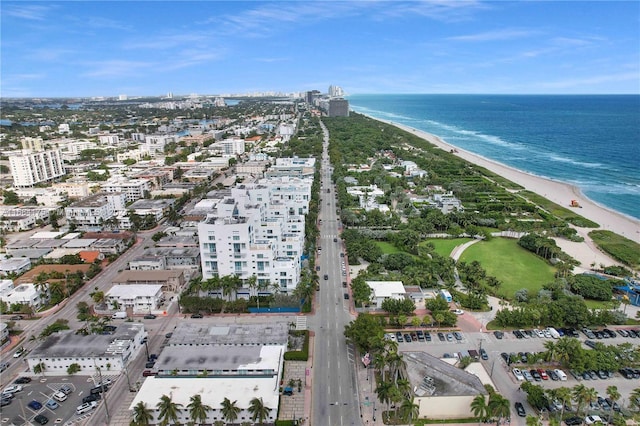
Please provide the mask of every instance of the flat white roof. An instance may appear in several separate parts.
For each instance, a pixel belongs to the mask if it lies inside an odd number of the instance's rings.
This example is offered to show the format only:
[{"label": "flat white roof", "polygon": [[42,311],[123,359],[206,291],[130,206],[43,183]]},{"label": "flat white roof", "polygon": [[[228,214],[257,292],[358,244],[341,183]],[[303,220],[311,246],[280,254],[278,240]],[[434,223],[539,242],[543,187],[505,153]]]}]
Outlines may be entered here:
[{"label": "flat white roof", "polygon": [[374,297],[392,297],[393,295],[406,294],[403,283],[400,281],[366,281],[366,283],[372,290]]},{"label": "flat white roof", "polygon": [[31,239],[54,239],[63,235],[65,233],[63,232],[48,232],[44,231],[42,232],[38,232],[34,234],[29,238]]},{"label": "flat white roof", "polygon": [[69,233],[61,238],[62,239],[67,240],[76,239],[74,238],[79,238],[82,234],[78,232],[76,233]]},{"label": "flat white roof", "polygon": [[161,291],[162,285],[151,284],[147,285],[143,284],[132,284],[130,285],[116,285],[112,286],[105,296],[110,297],[121,297],[125,296],[134,297],[152,297],[156,295]]},{"label": "flat white roof", "polygon": [[280,365],[280,360],[286,350],[285,345],[271,345],[267,346],[253,345],[236,346],[230,345],[212,345],[173,345],[165,347],[156,365],[156,369],[160,371],[183,370],[227,370],[232,371],[245,370],[249,375],[252,371],[259,372],[271,369],[276,375]]},{"label": "flat white roof", "polygon": [[186,407],[190,402],[191,395],[200,395],[203,403],[214,408],[219,408],[225,397],[237,402],[237,406],[244,409],[248,408],[253,398],[262,398],[265,406],[277,411],[279,400],[278,378],[275,374],[273,377],[254,377],[244,378],[238,377],[220,378],[198,377],[183,378],[179,377],[170,377],[164,378],[151,376],[147,377],[129,407],[130,411],[141,401],[146,403],[147,407],[154,408],[163,395],[171,395],[172,401]]}]

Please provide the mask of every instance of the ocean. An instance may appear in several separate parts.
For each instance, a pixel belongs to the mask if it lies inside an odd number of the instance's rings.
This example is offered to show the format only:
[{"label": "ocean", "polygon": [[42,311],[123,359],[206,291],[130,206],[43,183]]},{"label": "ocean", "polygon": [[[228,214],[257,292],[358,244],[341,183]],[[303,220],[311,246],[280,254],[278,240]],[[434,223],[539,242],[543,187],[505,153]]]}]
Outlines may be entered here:
[{"label": "ocean", "polygon": [[437,135],[450,144],[504,164],[536,175],[575,185],[591,200],[628,216],[640,219],[640,95],[398,95],[349,95],[348,99],[352,110],[369,116],[402,124]]}]

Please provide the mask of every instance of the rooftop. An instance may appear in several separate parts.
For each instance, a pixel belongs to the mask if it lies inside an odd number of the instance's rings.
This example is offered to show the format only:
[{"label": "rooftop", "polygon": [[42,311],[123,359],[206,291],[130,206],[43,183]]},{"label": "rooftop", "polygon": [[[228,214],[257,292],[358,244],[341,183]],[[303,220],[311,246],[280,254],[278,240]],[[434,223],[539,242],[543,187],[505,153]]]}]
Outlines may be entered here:
[{"label": "rooftop", "polygon": [[482,383],[477,376],[460,369],[424,352],[403,352],[403,357],[405,362],[409,380],[417,396],[472,396],[480,394],[488,394]]},{"label": "rooftop", "polygon": [[289,324],[284,322],[280,323],[260,324],[246,324],[240,325],[231,323],[226,325],[203,325],[201,321],[196,323],[192,322],[183,322],[177,326],[170,341],[171,345],[215,344],[220,345],[286,345],[288,341]]},{"label": "rooftop", "polygon": [[138,297],[153,297],[157,295],[160,291],[162,287],[161,285],[135,284],[131,284],[129,285],[113,285],[109,291],[107,291],[106,296],[109,297],[118,297],[116,298],[127,297],[131,298]]},{"label": "rooftop", "polygon": [[126,270],[117,275],[113,280],[114,283],[122,283],[130,281],[162,281],[173,278],[177,278],[183,275],[183,271],[173,270],[164,270],[142,271],[138,271]]},{"label": "rooftop", "polygon": [[142,386],[129,406],[130,411],[140,402],[145,402],[148,407],[154,407],[163,395],[171,394],[172,401],[186,407],[190,402],[191,395],[200,395],[203,404],[219,409],[222,402],[225,397],[237,402],[237,407],[247,408],[253,398],[262,398],[264,405],[273,409],[272,414],[277,411],[279,400],[277,377],[256,377],[242,378],[238,377],[224,378],[199,377],[195,378],[165,377],[147,377]]},{"label": "rooftop", "polygon": [[237,372],[244,369],[246,375],[277,374],[281,360],[287,347],[283,345],[266,346],[250,345],[239,346],[227,345],[221,346],[213,344],[195,347],[190,345],[166,346],[155,366],[159,371],[170,371],[174,370],[185,371],[195,371],[212,370],[211,376],[216,375],[216,370],[221,372],[218,374],[228,375],[230,371]]},{"label": "rooftop", "polygon": [[145,325],[138,323],[124,323],[118,327],[112,335],[77,335],[72,331],[65,331],[54,333],[33,349],[28,356],[30,358],[40,358],[44,357],[48,358],[67,357],[73,358],[80,357],[104,356],[113,342],[117,340],[132,340]]}]

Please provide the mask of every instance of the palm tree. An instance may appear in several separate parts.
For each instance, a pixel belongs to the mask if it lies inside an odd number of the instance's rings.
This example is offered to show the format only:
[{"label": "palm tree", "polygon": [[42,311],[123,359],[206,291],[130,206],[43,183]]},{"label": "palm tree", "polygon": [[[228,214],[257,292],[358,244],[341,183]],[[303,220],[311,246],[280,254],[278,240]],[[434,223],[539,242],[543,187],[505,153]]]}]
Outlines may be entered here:
[{"label": "palm tree", "polygon": [[248,409],[249,413],[251,413],[251,418],[254,422],[257,420],[259,424],[263,424],[264,420],[268,417],[272,409],[265,406],[262,398],[254,398],[250,401],[250,405]]},{"label": "palm tree", "polygon": [[223,402],[221,403],[222,407],[221,413],[228,422],[234,422],[238,417],[239,412],[240,414],[241,409],[236,406],[237,400],[232,402],[227,398],[225,397]]},{"label": "palm tree", "polygon": [[640,409],[640,388],[636,388],[630,393],[629,398],[629,405],[631,408]]},{"label": "palm tree", "polygon": [[160,426],[167,426],[170,424],[174,424],[178,423],[178,416],[182,409],[182,404],[174,403],[169,395],[163,395],[160,400],[156,405],[159,412],[158,418]]},{"label": "palm tree", "polygon": [[546,349],[545,358],[546,361],[554,361],[556,357],[557,353],[557,345],[554,341],[550,340],[548,340],[544,342],[544,348]]},{"label": "palm tree", "polygon": [[542,423],[540,419],[536,416],[528,415],[526,418],[526,426],[542,426]]},{"label": "palm tree", "polygon": [[197,394],[190,397],[190,402],[187,406],[187,409],[189,409],[189,413],[192,420],[201,424],[206,422],[208,413],[211,409],[211,407],[203,403],[201,399],[201,395]]},{"label": "palm tree", "polygon": [[152,414],[151,409],[147,408],[146,402],[141,401],[134,406],[133,413],[133,418],[131,421],[130,426],[148,426],[153,419],[153,415]]},{"label": "palm tree", "polygon": [[584,384],[579,384],[574,387],[572,391],[573,397],[576,401],[578,405],[577,412],[578,417],[581,409],[585,404],[590,403],[597,398],[597,391],[593,388],[587,388]]},{"label": "palm tree", "polygon": [[392,388],[394,388],[392,381],[386,381],[382,380],[377,386],[375,390],[377,394],[378,398],[382,403],[386,403],[389,408],[391,399]]},{"label": "palm tree", "polygon": [[484,394],[478,394],[472,401],[470,407],[472,412],[477,419],[479,423],[483,422],[487,419],[488,409],[486,398]]},{"label": "palm tree", "polygon": [[612,401],[612,405],[610,415],[613,414],[613,405],[617,403],[616,402],[621,396],[620,392],[619,392],[617,387],[613,385],[607,387],[606,392],[608,396]]},{"label": "palm tree", "polygon": [[402,402],[402,404],[399,409],[401,418],[405,422],[411,422],[415,418],[419,417],[419,406],[414,402],[414,398],[412,397],[410,398],[405,398]]},{"label": "palm tree", "polygon": [[568,401],[571,401],[572,397],[571,389],[570,389],[566,387],[560,387],[553,390],[552,391],[552,395],[557,399],[562,402],[563,406],[561,411],[561,415],[560,417],[562,418],[564,414],[565,407]]},{"label": "palm tree", "polygon": [[488,412],[492,417],[496,417],[497,421],[496,426],[499,426],[502,419],[505,418],[510,417],[510,405],[509,400],[496,393],[492,395],[488,404]]}]

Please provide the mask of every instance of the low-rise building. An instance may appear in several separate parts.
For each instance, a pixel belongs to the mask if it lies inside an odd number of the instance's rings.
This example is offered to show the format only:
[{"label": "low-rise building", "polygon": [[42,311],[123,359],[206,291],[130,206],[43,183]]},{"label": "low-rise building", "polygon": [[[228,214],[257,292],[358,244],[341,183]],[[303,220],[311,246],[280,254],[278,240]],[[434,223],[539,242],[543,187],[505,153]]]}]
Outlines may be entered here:
[{"label": "low-rise building", "polygon": [[175,292],[180,290],[185,283],[184,275],[183,271],[173,270],[132,271],[128,270],[122,272],[114,278],[113,283],[114,285],[119,284],[128,285],[135,284],[156,285],[160,285],[163,291],[170,291]]},{"label": "low-rise building", "polygon": [[366,281],[365,283],[372,289],[371,300],[379,310],[384,300],[390,299],[401,300],[405,298],[406,291],[402,282],[400,281]]},{"label": "low-rise building", "polygon": [[80,369],[76,374],[90,376],[95,376],[98,367],[103,374],[117,374],[122,373],[131,360],[135,359],[144,346],[143,339],[148,335],[142,323],[125,322],[117,327],[113,334],[99,334],[79,335],[70,330],[53,333],[38,345],[25,357],[31,372],[37,364],[41,366],[42,374],[46,376],[68,376],[67,369],[73,364],[77,364]]},{"label": "low-rise building", "polygon": [[65,208],[65,216],[68,221],[80,228],[99,228],[103,226],[106,221],[115,216],[117,212],[124,210],[126,201],[125,194],[121,193],[99,193],[78,201]]},{"label": "low-rise building", "polygon": [[133,284],[127,285],[113,285],[110,290],[106,292],[105,297],[108,304],[112,306],[116,303],[123,310],[131,309],[134,314],[143,314],[150,313],[158,308],[164,300],[164,298],[161,285]]},{"label": "low-rise building", "polygon": [[19,304],[32,307],[35,313],[48,299],[48,289],[41,290],[31,283],[26,283],[24,284],[20,284],[14,287],[5,289],[4,291],[0,292],[0,299],[8,305]]},{"label": "low-rise building", "polygon": [[0,275],[5,275],[12,274],[19,275],[25,272],[31,268],[31,263],[30,259],[26,258],[10,258],[6,259],[0,260]]},{"label": "low-rise building", "polygon": [[145,195],[149,194],[152,188],[151,182],[147,179],[133,179],[117,176],[109,179],[101,185],[103,190],[108,193],[124,193],[127,202],[131,202],[142,199]]}]

